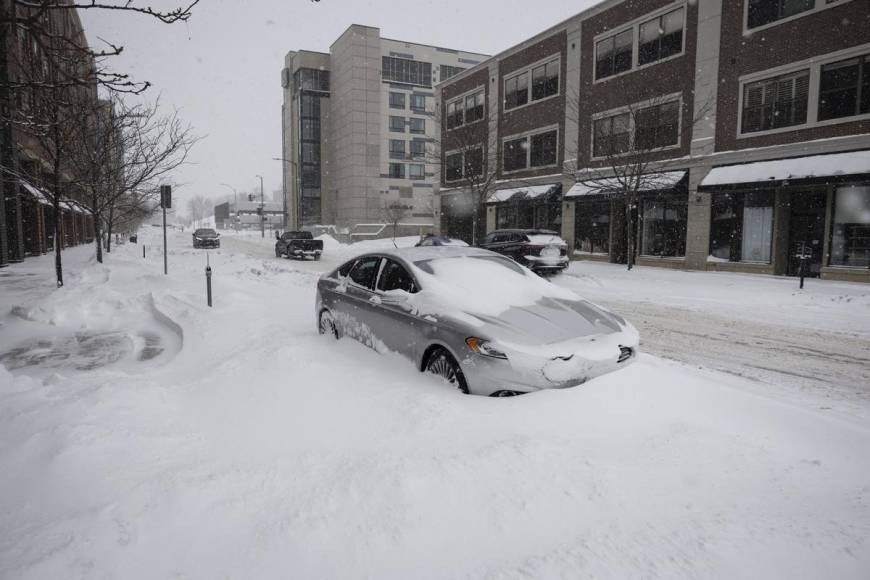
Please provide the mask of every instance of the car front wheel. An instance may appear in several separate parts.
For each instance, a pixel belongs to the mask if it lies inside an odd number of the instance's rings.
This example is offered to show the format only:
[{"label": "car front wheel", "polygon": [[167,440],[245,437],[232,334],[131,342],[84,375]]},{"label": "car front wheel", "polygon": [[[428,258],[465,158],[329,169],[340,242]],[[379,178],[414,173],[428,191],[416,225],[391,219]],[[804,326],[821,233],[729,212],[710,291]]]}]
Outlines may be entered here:
[{"label": "car front wheel", "polygon": [[437,376],[443,379],[453,386],[457,388],[463,393],[468,394],[468,387],[464,376],[459,365],[449,352],[442,348],[438,348],[430,355],[425,367],[426,372]]}]

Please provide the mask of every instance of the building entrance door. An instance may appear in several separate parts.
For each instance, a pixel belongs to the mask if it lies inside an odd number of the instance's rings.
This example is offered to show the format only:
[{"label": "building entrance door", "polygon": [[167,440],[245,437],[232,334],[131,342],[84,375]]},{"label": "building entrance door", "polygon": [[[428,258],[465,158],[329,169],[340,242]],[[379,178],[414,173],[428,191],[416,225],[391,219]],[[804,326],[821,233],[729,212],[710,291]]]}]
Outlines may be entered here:
[{"label": "building entrance door", "polygon": [[825,191],[797,192],[792,195],[790,203],[788,258],[787,275],[796,276],[800,274],[800,256],[803,251],[807,256],[805,276],[810,277],[819,277],[823,258],[823,246],[824,228],[827,196]]}]

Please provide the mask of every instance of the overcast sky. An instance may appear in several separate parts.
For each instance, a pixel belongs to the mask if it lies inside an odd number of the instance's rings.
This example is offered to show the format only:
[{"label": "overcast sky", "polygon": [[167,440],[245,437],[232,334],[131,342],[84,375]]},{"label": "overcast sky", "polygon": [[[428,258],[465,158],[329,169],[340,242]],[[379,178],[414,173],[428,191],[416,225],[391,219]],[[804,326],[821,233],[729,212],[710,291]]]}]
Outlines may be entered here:
[{"label": "overcast sky", "polygon": [[[124,54],[111,60],[114,69],[132,74],[135,79],[153,83],[145,98],[160,98],[164,105],[177,107],[204,140],[193,150],[192,163],[178,174],[184,185],[177,193],[182,208],[186,198],[197,193],[216,199],[231,192],[219,184],[226,183],[241,191],[259,191],[258,173],[264,177],[266,195],[281,188],[281,164],[271,158],[281,156],[280,113],[282,101],[280,72],[286,51],[304,49],[327,52],[331,43],[352,23],[379,27],[384,37],[490,54],[499,52],[577,13],[598,0],[539,0],[534,2],[505,0],[322,0],[318,3],[307,0],[201,0],[188,23],[165,25],[136,15],[103,11],[84,11],[82,17],[89,42],[98,47],[100,38],[125,46]],[[164,8],[177,3],[167,0],[133,0],[138,4]]]}]

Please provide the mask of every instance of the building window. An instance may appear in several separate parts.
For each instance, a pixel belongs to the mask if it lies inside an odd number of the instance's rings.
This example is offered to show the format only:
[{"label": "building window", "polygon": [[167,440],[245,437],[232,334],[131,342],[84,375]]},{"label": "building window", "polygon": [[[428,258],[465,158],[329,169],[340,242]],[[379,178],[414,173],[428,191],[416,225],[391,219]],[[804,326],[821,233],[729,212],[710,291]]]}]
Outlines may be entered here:
[{"label": "building window", "polygon": [[320,143],[318,142],[313,143],[309,142],[304,142],[301,144],[302,154],[302,159],[303,163],[308,164],[319,165],[320,161]]},{"label": "building window", "polygon": [[575,231],[575,247],[577,251],[596,254],[609,254],[611,211],[609,200],[599,202],[582,202],[576,204]]},{"label": "building window", "polygon": [[425,134],[426,131],[425,126],[425,119],[419,118],[410,118],[410,132],[416,134]]},{"label": "building window", "polygon": [[409,177],[412,179],[425,179],[425,166],[422,164],[409,164]]},{"label": "building window", "polygon": [[405,94],[396,92],[389,92],[389,104],[390,108],[401,109],[405,109]]},{"label": "building window", "polygon": [[528,150],[528,137],[522,137],[522,138],[510,140],[504,142],[503,160],[503,168],[505,172],[514,171],[527,168],[528,158],[527,160]]},{"label": "building window", "polygon": [[633,56],[633,28],[600,41],[596,45],[596,78],[601,79],[627,71],[632,68]]},{"label": "building window", "polygon": [[[514,204],[503,204],[496,207],[496,227],[499,229],[507,229],[516,227],[517,221],[518,207]],[[507,241],[502,239],[497,241]]]},{"label": "building window", "polygon": [[629,151],[630,145],[630,116],[628,112],[594,120],[593,153],[593,157],[603,157],[621,154]]},{"label": "building window", "polygon": [[683,44],[684,8],[680,8],[641,24],[639,30],[638,64],[642,65],[664,59],[682,52]]},{"label": "building window", "polygon": [[465,70],[465,68],[446,65],[440,65],[440,81],[442,82],[456,75]]},{"label": "building window", "polygon": [[462,178],[462,167],[463,163],[462,158],[462,153],[455,153],[446,156],[445,181],[454,181]]},{"label": "building window", "polygon": [[389,127],[391,132],[405,132],[405,119],[402,117],[390,116],[390,123]]},{"label": "building window", "polygon": [[389,141],[389,157],[392,159],[405,159],[405,141],[401,140],[391,139]]},{"label": "building window", "polygon": [[400,83],[426,87],[432,87],[432,67],[431,63],[407,59],[386,56],[382,56],[382,77],[384,81]]},{"label": "building window", "polygon": [[530,167],[539,167],[555,165],[557,161],[557,130],[547,132],[531,136],[530,141]]},{"label": "building window", "polygon": [[411,94],[410,97],[410,109],[417,111],[425,111],[426,107],[426,95],[421,95]]},{"label": "building window", "polygon": [[847,117],[870,113],[870,54],[821,66],[819,93],[819,102],[818,121]]},{"label": "building window", "polygon": [[803,70],[798,72],[756,82],[746,84],[743,92],[742,134],[805,124],[807,120],[807,108],[809,89],[809,70]]},{"label": "building window", "polygon": [[532,101],[542,99],[559,93],[559,72],[560,60],[554,60],[544,64],[533,68],[531,72],[532,78]]},{"label": "building window", "polygon": [[634,145],[636,150],[642,151],[677,145],[679,138],[679,100],[640,109],[635,116],[635,134]]},{"label": "building window", "polygon": [[464,176],[468,178],[473,178],[481,176],[483,173],[483,148],[475,148],[464,151],[464,162],[463,166]]},{"label": "building window", "polygon": [[509,110],[524,105],[528,103],[528,72],[524,72],[505,81],[505,94],[504,109]]},{"label": "building window", "polygon": [[404,164],[398,163],[389,163],[389,177],[403,179],[405,176],[405,168]]},{"label": "building window", "polygon": [[329,92],[329,71],[317,69],[301,68],[294,72],[294,87],[296,92],[303,91],[310,91]]},{"label": "building window", "polygon": [[[816,0],[748,0],[747,21],[747,28],[751,29],[771,23],[780,20],[814,9],[816,4]],[[832,0],[823,0],[829,4],[832,3]]]},{"label": "building window", "polygon": [[302,140],[315,140],[319,142],[320,138],[320,119],[308,119],[304,118],[301,120],[302,136]]},{"label": "building window", "polygon": [[469,124],[482,119],[484,107],[483,104],[483,91],[465,97],[465,123]]},{"label": "building window", "polygon": [[774,196],[773,191],[743,192],[712,195],[711,223],[710,256],[717,260],[740,262],[770,263],[771,255],[773,224],[773,204]]},{"label": "building window", "polygon": [[448,130],[463,125],[464,119],[463,103],[461,99],[456,101],[450,102],[447,105],[447,117],[446,121]]},{"label": "building window", "polygon": [[835,193],[832,232],[831,255],[831,265],[866,268],[870,266],[870,186],[846,186],[837,188]]},{"label": "building window", "polygon": [[642,199],[642,217],[640,254],[650,256],[679,257],[685,256],[687,223],[687,202],[685,198],[664,197]]},{"label": "building window", "polygon": [[423,141],[415,140],[410,142],[410,155],[412,158],[416,158],[425,156],[426,150],[426,143]]}]

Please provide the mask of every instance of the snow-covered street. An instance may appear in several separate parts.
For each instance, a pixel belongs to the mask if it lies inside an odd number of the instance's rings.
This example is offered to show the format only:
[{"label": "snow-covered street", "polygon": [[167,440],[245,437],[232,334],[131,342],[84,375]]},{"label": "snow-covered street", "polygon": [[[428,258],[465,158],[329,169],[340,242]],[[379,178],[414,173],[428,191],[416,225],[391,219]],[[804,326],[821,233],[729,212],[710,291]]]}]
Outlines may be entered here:
[{"label": "snow-covered street", "polygon": [[0,410],[0,578],[812,578],[865,578],[870,559],[870,287],[811,279],[802,293],[794,279],[639,268],[629,273],[614,265],[577,263],[555,281],[615,310],[639,327],[643,353],[637,364],[575,388],[504,399],[464,396],[394,355],[381,355],[357,343],[317,335],[313,307],[316,278],[361,249],[327,244],[322,262],[276,260],[271,238],[224,235],[222,250],[209,252],[214,275],[215,308],[205,306],[205,252],[191,249],[189,232],[171,235],[169,276],[163,276],[158,228],[146,228],[138,245],[119,246],[102,265],[93,263],[89,246],[67,251],[68,285],[53,292],[50,256],[4,270],[0,279],[0,365]]}]

